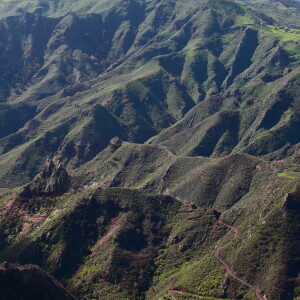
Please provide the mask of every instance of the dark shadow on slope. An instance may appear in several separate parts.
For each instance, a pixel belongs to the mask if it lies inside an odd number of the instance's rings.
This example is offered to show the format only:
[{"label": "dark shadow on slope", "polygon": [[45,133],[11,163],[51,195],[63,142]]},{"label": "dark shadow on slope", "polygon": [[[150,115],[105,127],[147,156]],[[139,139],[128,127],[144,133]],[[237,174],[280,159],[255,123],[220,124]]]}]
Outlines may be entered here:
[{"label": "dark shadow on slope", "polygon": [[275,102],[272,106],[266,113],[259,127],[259,129],[261,128],[266,129],[270,129],[276,125],[280,120],[283,114],[290,106],[290,104],[292,100],[292,98],[283,91],[282,91],[280,95],[281,97],[280,101]]},{"label": "dark shadow on slope", "polygon": [[258,45],[258,32],[255,30],[248,28],[247,28],[244,33],[243,37],[237,48],[234,57],[234,59],[230,72],[223,85],[225,89],[226,88],[231,85],[234,80],[237,76],[248,68],[252,63],[252,58],[255,51]]},{"label": "dark shadow on slope", "polygon": [[[215,125],[210,127],[205,134],[200,143],[193,151],[191,154],[193,156],[204,156],[208,157],[213,154],[215,150],[218,143],[222,143],[221,151],[227,148],[233,148],[236,143],[237,145],[238,139],[239,119],[239,115],[234,111],[225,111],[220,113],[219,120]],[[221,141],[222,136],[224,139],[224,141]]]}]

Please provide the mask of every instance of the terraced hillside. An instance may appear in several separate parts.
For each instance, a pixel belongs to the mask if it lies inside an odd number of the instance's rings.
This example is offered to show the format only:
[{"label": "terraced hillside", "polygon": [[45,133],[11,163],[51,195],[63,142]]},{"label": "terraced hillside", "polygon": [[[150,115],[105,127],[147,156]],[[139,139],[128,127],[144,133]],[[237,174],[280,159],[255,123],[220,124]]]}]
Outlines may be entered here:
[{"label": "terraced hillside", "polygon": [[[75,0],[0,0],[0,264],[0,287],[14,281],[16,289],[4,290],[3,299],[36,299],[56,297],[63,299],[222,299],[295,300],[300,297],[299,235],[300,115],[300,3],[292,0],[266,1],[197,0]],[[27,295],[26,288],[46,285],[44,296],[40,288]]]}]

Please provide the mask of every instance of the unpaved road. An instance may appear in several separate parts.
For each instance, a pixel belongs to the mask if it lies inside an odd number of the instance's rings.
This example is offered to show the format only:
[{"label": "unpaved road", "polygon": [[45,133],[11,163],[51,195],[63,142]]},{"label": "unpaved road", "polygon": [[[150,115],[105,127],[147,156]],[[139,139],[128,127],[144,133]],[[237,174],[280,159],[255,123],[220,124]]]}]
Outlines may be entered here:
[{"label": "unpaved road", "polygon": [[176,294],[179,293],[175,290],[170,289],[169,291],[168,289],[168,293],[174,300],[178,300],[179,299]]},{"label": "unpaved road", "polygon": [[214,255],[223,265],[225,267],[228,274],[229,275],[234,278],[238,281],[244,285],[248,286],[250,288],[254,291],[256,296],[258,300],[268,300],[267,296],[263,294],[259,288],[247,282],[246,279],[245,279],[238,275],[236,271],[221,257],[219,252],[220,251],[216,250],[214,251]]},{"label": "unpaved road", "polygon": [[227,224],[225,221],[220,218],[216,221],[216,223],[224,226],[231,230],[231,231],[233,234],[234,239],[236,242],[239,236],[239,232],[237,227]]},{"label": "unpaved road", "polygon": [[[231,265],[224,260],[220,254],[219,250],[218,250],[221,240],[219,240],[216,245],[213,253],[215,258],[224,266],[228,275],[232,277],[238,281],[242,284],[248,287],[253,290],[258,300],[271,300],[266,296],[268,295],[263,294],[261,290],[257,287],[251,284],[244,278],[237,273]],[[226,227],[232,232],[233,236],[233,241],[237,243],[239,236],[239,231],[237,227],[229,224],[220,217],[216,220],[217,225],[218,224]],[[171,288],[168,292],[168,293],[174,300],[178,300],[178,294],[189,294],[192,296],[197,296],[199,297],[200,295],[191,292],[172,289]],[[194,216],[187,219],[191,220],[199,218],[199,216]]]},{"label": "unpaved road", "polygon": [[[225,268],[228,274],[229,275],[234,278],[242,284],[247,286],[253,290],[258,300],[269,300],[266,295],[263,294],[261,290],[257,287],[251,284],[244,278],[237,274],[237,272],[222,258],[218,249],[220,242],[220,240],[216,245],[215,252],[214,250],[214,255]],[[222,225],[226,227],[231,230],[232,234],[233,232],[234,241],[237,242],[239,236],[239,232],[237,228],[237,227],[228,224],[223,220],[220,218],[215,222]]]}]

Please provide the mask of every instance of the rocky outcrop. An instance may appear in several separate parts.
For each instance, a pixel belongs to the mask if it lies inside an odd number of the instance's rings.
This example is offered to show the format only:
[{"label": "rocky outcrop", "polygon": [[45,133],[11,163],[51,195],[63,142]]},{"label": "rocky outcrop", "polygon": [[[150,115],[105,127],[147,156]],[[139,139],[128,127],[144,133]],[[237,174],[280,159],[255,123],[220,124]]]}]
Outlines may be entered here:
[{"label": "rocky outcrop", "polygon": [[52,159],[49,159],[40,173],[28,184],[25,186],[20,194],[20,197],[25,198],[31,198],[41,196],[55,196],[60,195],[68,191],[71,185],[70,179],[68,174],[65,168],[60,164],[59,164]]},{"label": "rocky outcrop", "polygon": [[76,300],[63,286],[44,271],[38,267],[33,265],[23,265],[7,263],[2,263],[0,266],[0,298],[3,300],[16,300],[20,299],[27,300],[50,300],[54,299],[59,300]]}]

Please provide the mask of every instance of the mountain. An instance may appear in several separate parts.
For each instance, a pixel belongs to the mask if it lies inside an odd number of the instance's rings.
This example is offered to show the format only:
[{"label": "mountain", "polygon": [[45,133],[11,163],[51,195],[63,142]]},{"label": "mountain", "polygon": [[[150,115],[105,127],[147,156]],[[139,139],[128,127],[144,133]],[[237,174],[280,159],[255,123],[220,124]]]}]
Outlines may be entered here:
[{"label": "mountain", "polygon": [[[300,3],[294,0],[262,1],[197,0],[75,0],[3,0],[0,4],[0,260],[0,282],[8,276],[19,293],[5,292],[7,299],[61,297],[84,299],[221,299],[295,300],[300,297],[299,193],[300,156]],[[50,289],[32,291],[34,296],[24,293],[29,287],[40,284]]]},{"label": "mountain", "polygon": [[71,295],[59,284],[54,280],[46,273],[39,268],[32,265],[28,265],[22,266],[14,264],[4,263],[0,265],[0,282],[1,290],[0,294],[2,299],[6,300],[7,299],[48,299],[71,300],[76,299]]}]

